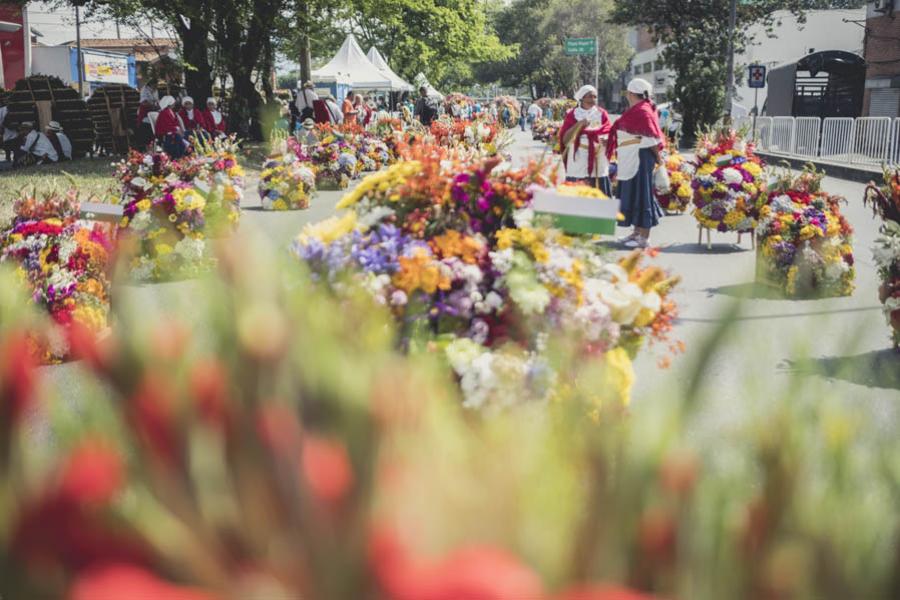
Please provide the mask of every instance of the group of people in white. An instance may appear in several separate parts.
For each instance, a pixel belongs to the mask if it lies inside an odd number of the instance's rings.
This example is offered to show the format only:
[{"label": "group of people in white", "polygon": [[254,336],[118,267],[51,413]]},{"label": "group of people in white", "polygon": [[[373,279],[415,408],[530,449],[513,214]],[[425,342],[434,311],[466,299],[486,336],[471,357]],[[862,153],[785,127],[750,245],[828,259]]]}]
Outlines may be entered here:
[{"label": "group of people in white", "polygon": [[12,160],[15,165],[54,163],[72,159],[72,143],[59,122],[50,120],[42,132],[32,120],[23,122],[15,129],[8,127],[6,123],[9,111],[8,107],[4,106],[0,108],[0,130],[2,130],[2,147],[5,152],[7,161]]},{"label": "group of people in white", "polygon": [[655,168],[660,163],[666,139],[661,129],[656,108],[651,99],[652,85],[644,79],[636,78],[630,81],[625,91],[628,107],[619,118],[612,122],[607,112],[599,106],[597,89],[590,85],[584,85],[574,96],[578,105],[567,113],[558,134],[567,181],[585,184],[600,188],[607,196],[613,196],[610,174],[610,160],[616,156],[617,194],[624,219],[618,225],[633,228],[632,233],[618,240],[629,248],[644,248],[648,246],[651,229],[658,225],[662,210],[655,196],[653,181]]}]

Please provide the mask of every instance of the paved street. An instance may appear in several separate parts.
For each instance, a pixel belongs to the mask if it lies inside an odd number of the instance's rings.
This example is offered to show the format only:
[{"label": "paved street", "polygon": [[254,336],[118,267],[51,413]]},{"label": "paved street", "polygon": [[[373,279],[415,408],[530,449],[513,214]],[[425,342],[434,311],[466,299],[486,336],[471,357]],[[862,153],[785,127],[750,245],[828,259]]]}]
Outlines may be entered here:
[{"label": "paved street", "polygon": [[[863,415],[872,415],[880,430],[891,435],[900,423],[900,374],[897,358],[889,348],[889,335],[877,297],[876,275],[869,251],[878,226],[862,203],[864,185],[827,177],[825,188],[848,198],[845,214],[856,230],[854,248],[857,269],[856,290],[852,297],[820,300],[792,301],[773,298],[753,285],[755,255],[746,236],[739,247],[733,234],[714,234],[712,251],[698,245],[695,221],[689,214],[664,218],[650,239],[661,251],[656,261],[684,278],[674,295],[681,314],[673,335],[687,344],[687,353],[675,357],[670,368],[661,371],[656,362],[666,351],[660,346],[641,353],[636,363],[637,381],[632,410],[652,410],[655,402],[690,385],[694,363],[705,340],[723,326],[724,315],[738,303],[734,319],[729,322],[724,344],[714,352],[700,388],[709,403],[696,430],[720,434],[741,421],[741,416],[769,397],[806,397],[825,400],[830,395],[850,404]],[[272,252],[283,251],[303,225],[332,215],[341,192],[321,192],[307,211],[277,213],[260,211],[254,181],[248,181],[241,227],[243,231],[259,233],[272,244]],[[168,283],[122,289],[120,300],[135,297],[146,309],[190,305],[193,290],[191,282]],[[50,368],[65,396],[77,396],[83,385],[77,364]],[[529,133],[515,132],[516,141],[512,151],[514,165],[543,154],[544,146],[531,140]]]}]

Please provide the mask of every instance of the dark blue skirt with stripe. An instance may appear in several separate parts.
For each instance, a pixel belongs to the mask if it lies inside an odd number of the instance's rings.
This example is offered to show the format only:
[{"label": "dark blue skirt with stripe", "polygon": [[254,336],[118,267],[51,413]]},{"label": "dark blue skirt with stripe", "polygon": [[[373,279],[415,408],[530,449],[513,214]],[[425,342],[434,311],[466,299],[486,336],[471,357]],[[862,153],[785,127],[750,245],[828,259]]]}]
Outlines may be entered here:
[{"label": "dark blue skirt with stripe", "polygon": [[620,200],[620,211],[624,216],[624,220],[619,222],[620,226],[628,227],[632,226],[649,229],[657,225],[663,213],[653,191],[653,174],[656,163],[653,151],[648,148],[639,149],[639,166],[637,174],[632,179],[617,182]]}]

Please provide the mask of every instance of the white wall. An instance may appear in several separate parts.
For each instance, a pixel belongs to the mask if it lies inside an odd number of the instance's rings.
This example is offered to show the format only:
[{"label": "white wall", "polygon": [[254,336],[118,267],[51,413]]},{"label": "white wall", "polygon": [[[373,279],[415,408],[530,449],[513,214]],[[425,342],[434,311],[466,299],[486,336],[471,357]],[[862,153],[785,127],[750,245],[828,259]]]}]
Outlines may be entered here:
[{"label": "white wall", "polygon": [[33,74],[52,75],[59,77],[65,83],[69,85],[72,83],[71,78],[71,71],[69,46],[53,46],[49,47],[39,46],[32,46],[32,59],[31,70]]},{"label": "white wall", "polygon": [[[741,81],[746,81],[746,67],[751,64],[762,64],[770,68],[786,63],[794,62],[813,51],[842,50],[862,55],[866,8],[810,11],[806,13],[806,23],[801,25],[789,11],[778,11],[774,16],[782,22],[775,27],[773,39],[767,36],[762,26],[753,26],[748,32],[754,41],[735,61],[736,69],[740,69]],[[735,102],[749,109],[753,107],[753,90],[746,86],[737,86]],[[759,91],[759,106],[761,110],[766,98],[767,89],[762,87]],[[855,20],[861,23],[844,22]]]},{"label": "white wall", "polygon": [[[844,50],[862,55],[864,30],[862,26],[866,17],[866,8],[846,10],[842,9],[810,11],[806,12],[806,23],[802,24],[788,11],[775,12],[775,19],[781,22],[775,27],[771,38],[767,36],[763,27],[758,25],[750,28],[748,32],[753,41],[744,53],[735,57],[735,67],[743,76],[741,80],[746,82],[746,67],[751,64],[763,64],[770,68],[777,65],[797,61],[812,50]],[[631,64],[631,76],[641,77],[653,83],[655,95],[659,96],[674,80],[674,73],[665,69],[634,75],[634,68],[656,60],[662,48],[654,48],[635,54]],[[737,86],[735,102],[749,110],[753,105],[753,90],[745,86]],[[759,105],[761,110],[766,96],[766,88],[759,90]],[[845,22],[855,20],[862,23]]]}]

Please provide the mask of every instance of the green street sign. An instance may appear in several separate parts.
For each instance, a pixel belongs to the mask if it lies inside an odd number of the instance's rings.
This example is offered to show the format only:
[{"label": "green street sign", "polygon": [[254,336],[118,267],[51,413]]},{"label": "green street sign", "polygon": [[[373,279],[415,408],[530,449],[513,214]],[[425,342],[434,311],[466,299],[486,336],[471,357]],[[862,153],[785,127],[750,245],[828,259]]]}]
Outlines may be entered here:
[{"label": "green street sign", "polygon": [[569,38],[565,40],[565,54],[570,55],[594,55],[596,52],[596,38]]}]

